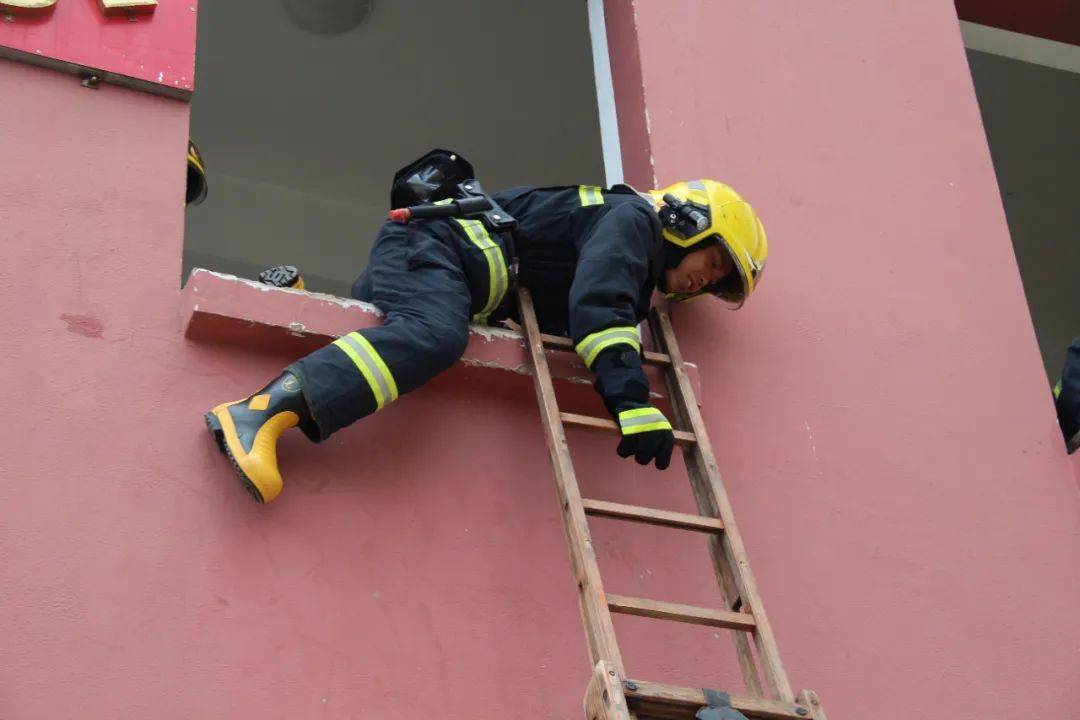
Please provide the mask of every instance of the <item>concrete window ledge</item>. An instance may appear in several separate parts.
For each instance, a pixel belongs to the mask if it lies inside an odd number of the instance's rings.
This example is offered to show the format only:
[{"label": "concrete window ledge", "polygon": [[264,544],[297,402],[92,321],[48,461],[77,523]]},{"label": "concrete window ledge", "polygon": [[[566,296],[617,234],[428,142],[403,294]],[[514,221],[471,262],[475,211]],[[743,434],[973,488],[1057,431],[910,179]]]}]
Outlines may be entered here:
[{"label": "concrete window ledge", "polygon": [[[182,290],[181,319],[185,336],[196,342],[239,344],[252,349],[266,349],[299,357],[355,330],[380,325],[382,313],[369,303],[316,292],[277,288],[227,274],[195,268]],[[460,362],[465,365],[482,367],[529,375],[532,370],[524,337],[515,331],[474,325],[470,329],[468,345]],[[553,377],[581,384],[591,384],[594,378],[575,353],[547,350],[546,354]],[[659,377],[653,375],[653,393],[661,398],[667,393]],[[695,391],[699,392],[696,368],[688,364],[688,372]]]}]

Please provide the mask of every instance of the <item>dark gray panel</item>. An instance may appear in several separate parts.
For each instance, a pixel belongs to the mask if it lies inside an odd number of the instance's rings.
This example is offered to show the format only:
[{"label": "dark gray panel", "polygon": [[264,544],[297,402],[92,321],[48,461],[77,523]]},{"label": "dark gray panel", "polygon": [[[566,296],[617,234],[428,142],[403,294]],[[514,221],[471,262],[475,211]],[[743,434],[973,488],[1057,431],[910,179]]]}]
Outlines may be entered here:
[{"label": "dark gray panel", "polygon": [[581,0],[523,3],[487,0],[465,3],[413,0],[374,3],[374,10],[354,29],[337,35],[316,35],[295,25],[280,1],[232,0],[200,6],[196,85],[191,128],[207,162],[211,191],[206,203],[187,212],[186,248],[190,257],[222,257],[226,267],[298,264],[308,276],[330,278],[338,288],[348,285],[366,262],[372,235],[386,215],[389,181],[394,170],[434,146],[453,147],[468,156],[489,189],[516,184],[603,183],[603,168],[586,7]]},{"label": "dark gray panel", "polygon": [[968,57],[1025,289],[1048,374],[1055,379],[1060,374],[1066,346],[1073,337],[1080,335],[1080,75],[969,49]]}]

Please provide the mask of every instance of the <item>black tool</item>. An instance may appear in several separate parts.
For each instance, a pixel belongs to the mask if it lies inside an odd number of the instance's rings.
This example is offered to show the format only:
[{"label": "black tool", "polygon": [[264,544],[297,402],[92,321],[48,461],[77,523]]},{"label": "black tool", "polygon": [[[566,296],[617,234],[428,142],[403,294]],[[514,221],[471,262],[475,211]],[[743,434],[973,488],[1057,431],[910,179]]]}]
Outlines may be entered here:
[{"label": "black tool", "polygon": [[485,193],[479,182],[473,178],[457,185],[456,197],[451,197],[435,203],[427,203],[391,210],[388,216],[390,220],[404,225],[414,219],[422,219],[454,217],[480,220],[490,232],[501,233],[512,231],[516,226],[516,220]]},{"label": "black tool", "polygon": [[669,193],[663,196],[664,206],[659,212],[661,221],[664,226],[684,238],[689,238],[706,230],[710,225],[710,217],[708,208],[689,201],[683,201]]}]

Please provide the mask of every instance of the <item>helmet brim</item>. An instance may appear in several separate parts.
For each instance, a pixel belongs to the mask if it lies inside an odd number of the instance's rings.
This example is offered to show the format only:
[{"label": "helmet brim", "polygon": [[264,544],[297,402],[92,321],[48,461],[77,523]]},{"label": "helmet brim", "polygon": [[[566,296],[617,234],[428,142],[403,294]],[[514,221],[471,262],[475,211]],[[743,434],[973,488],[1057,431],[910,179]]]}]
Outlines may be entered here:
[{"label": "helmet brim", "polygon": [[706,288],[707,291],[726,303],[734,309],[738,309],[742,306],[752,290],[752,286],[743,262],[738,256],[733,248],[723,236],[717,235],[718,243],[728,254],[732,261],[734,272],[727,275],[720,282]]}]

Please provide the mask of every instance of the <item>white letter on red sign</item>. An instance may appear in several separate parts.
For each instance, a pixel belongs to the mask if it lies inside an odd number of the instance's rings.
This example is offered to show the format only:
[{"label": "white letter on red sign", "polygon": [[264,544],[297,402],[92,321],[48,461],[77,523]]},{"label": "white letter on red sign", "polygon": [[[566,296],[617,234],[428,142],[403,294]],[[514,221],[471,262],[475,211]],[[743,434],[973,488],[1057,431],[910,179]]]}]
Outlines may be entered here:
[{"label": "white letter on red sign", "polygon": [[[157,0],[100,0],[101,8],[106,16],[141,14],[153,13],[158,5]],[[0,0],[0,14],[25,15],[41,15],[51,12],[57,4],[57,0]]]},{"label": "white letter on red sign", "polygon": [[7,14],[32,15],[44,14],[50,12],[56,4],[57,0],[0,0],[0,12]]},{"label": "white letter on red sign", "polygon": [[126,14],[144,14],[153,13],[158,3],[157,0],[101,0],[102,9],[107,16]]}]

